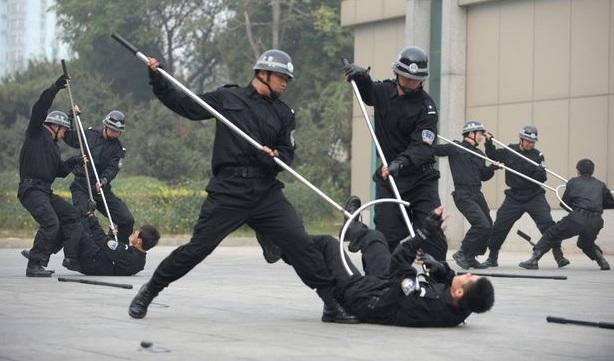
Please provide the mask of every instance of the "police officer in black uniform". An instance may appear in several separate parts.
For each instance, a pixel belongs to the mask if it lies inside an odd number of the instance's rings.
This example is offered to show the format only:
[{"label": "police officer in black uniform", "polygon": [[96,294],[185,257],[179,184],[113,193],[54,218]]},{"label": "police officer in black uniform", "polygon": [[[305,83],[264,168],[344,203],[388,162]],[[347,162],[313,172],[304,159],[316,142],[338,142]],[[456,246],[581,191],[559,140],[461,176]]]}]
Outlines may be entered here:
[{"label": "police officer in black uniform", "polygon": [[610,266],[605,258],[601,249],[595,243],[596,238],[605,223],[601,216],[604,209],[614,209],[614,198],[611,192],[604,183],[592,176],[595,165],[590,159],[581,159],[576,166],[578,176],[569,180],[562,198],[563,202],[572,208],[571,212],[553,226],[548,228],[534,248],[531,258],[519,264],[520,267],[528,269],[538,269],[538,260],[554,245],[560,245],[561,241],[578,235],[577,246],[592,260],[596,261],[601,270],[610,270]]},{"label": "police officer in black uniform", "polygon": [[[90,204],[87,181],[84,167],[77,167],[74,171],[75,177],[70,187],[73,203],[84,215],[96,209],[106,217],[107,215],[99,189],[103,190],[113,221],[117,226],[119,240],[126,243],[133,229],[135,219],[125,203],[112,192],[111,181],[117,176],[125,157],[125,149],[119,139],[120,135],[125,131],[125,116],[121,111],[113,110],[102,120],[103,128],[99,130],[90,128],[84,131],[101,184],[97,184],[90,162],[88,165],[89,177],[92,189],[96,190],[93,194],[95,204]],[[80,148],[77,130],[66,133],[65,141],[70,147]]]},{"label": "police officer in black uniform", "polygon": [[413,264],[419,249],[424,248],[431,238],[441,227],[441,207],[426,218],[421,228],[416,228],[416,237],[403,242],[391,253],[382,233],[368,228],[359,222],[354,222],[348,230],[346,240],[361,250],[365,276],[361,276],[359,272],[347,257],[347,262],[354,275],[349,277],[341,262],[338,241],[329,236],[315,236],[314,241],[324,256],[331,271],[337,280],[337,292],[344,306],[364,322],[390,325],[416,327],[449,327],[459,325],[473,312],[479,313],[488,311],[494,303],[494,290],[489,280],[483,277],[468,274],[456,276],[445,262],[441,263],[427,255],[419,256],[429,273],[417,272]]},{"label": "police officer in black uniform", "polygon": [[104,232],[94,215],[91,215],[83,219],[87,224],[87,231],[80,241],[80,255],[81,273],[88,275],[121,276],[131,276],[143,270],[146,262],[146,255],[148,250],[152,248],[157,244],[160,237],[160,233],[154,226],[148,225],[143,225],[129,236],[129,244],[122,242],[117,242],[114,237],[109,235]]},{"label": "police officer in black uniform", "polygon": [[[375,112],[374,123],[376,135],[389,164],[389,168],[383,167],[374,174],[377,198],[395,198],[387,179],[388,174],[394,175],[402,199],[410,203],[408,212],[415,227],[419,227],[430,211],[440,206],[438,191],[439,171],[434,167],[435,161],[431,144],[436,140],[438,116],[437,108],[432,98],[423,88],[422,83],[429,77],[428,58],[425,52],[417,47],[409,47],[402,50],[392,67],[397,79],[377,82],[371,80],[368,70],[354,64],[348,64],[344,68],[347,80],[355,81],[366,104],[374,107]],[[390,244],[390,250],[394,250],[401,240],[407,236],[408,232],[397,204],[386,203],[375,205],[375,228],[383,233]],[[443,233],[440,229],[424,250],[439,260],[445,260],[447,249],[447,242]]]},{"label": "police officer in black uniform", "polygon": [[[499,168],[494,164],[487,166],[486,161],[451,144],[438,144],[433,147],[436,156],[448,156],[455,189],[452,195],[457,208],[465,217],[471,225],[462,242],[459,251],[453,254],[454,261],[463,269],[476,268],[487,268],[476,260],[476,256],[484,254],[486,250],[492,229],[493,223],[489,212],[489,208],[481,189],[482,182],[489,180],[494,176],[494,171]],[[464,138],[462,142],[455,142],[471,151],[484,155],[478,146],[484,138],[485,129],[480,121],[471,120],[464,123],[462,134]]]},{"label": "police officer in black uniform", "polygon": [[81,160],[80,156],[70,158],[62,162],[60,151],[57,141],[64,138],[65,132],[71,128],[71,123],[66,113],[59,111],[48,112],[56,95],[60,90],[65,88],[68,80],[67,76],[61,76],[50,87],[43,92],[33,107],[31,117],[26,132],[25,140],[20,152],[19,161],[20,182],[18,192],[18,198],[22,204],[30,213],[39,225],[39,229],[34,239],[26,271],[26,277],[51,277],[53,271],[44,269],[48,263],[50,256],[55,250],[53,245],[60,228],[66,239],[64,250],[65,258],[62,264],[70,270],[78,270],[78,248],[81,231],[79,212],[71,205],[53,193],[51,186],[56,177],[65,177]]},{"label": "police officer in black uniform", "polygon": [[[86,275],[119,276],[129,276],[137,273],[144,269],[147,251],[156,245],[160,237],[159,231],[154,226],[144,225],[130,235],[129,239],[130,244],[116,241],[113,236],[104,232],[95,215],[91,214],[81,219],[83,230],[79,246],[79,256],[80,272]],[[56,249],[61,249],[66,239],[59,233],[56,242]],[[29,259],[29,251],[23,249],[22,255]]]},{"label": "police officer in black uniform", "polygon": [[[287,84],[294,76],[292,60],[284,51],[272,49],[264,52],[258,59],[254,67],[254,77],[246,88],[230,85],[199,96],[233,123],[266,147],[262,153],[224,125],[216,123],[216,130],[212,160],[213,177],[207,187],[208,196],[204,202],[190,242],[174,250],[157,268],[150,281],[144,284],[130,305],[129,314],[136,319],[144,317],[150,302],[164,288],[184,275],[209,255],[228,234],[245,224],[276,242],[282,251],[286,261],[292,265],[299,276],[308,287],[315,288],[325,304],[322,320],[332,322],[357,322],[356,318],[347,314],[334,298],[333,278],[327,269],[321,256],[306,233],[301,218],[282,192],[283,184],[275,178],[280,169],[273,159],[274,155],[289,165],[294,157],[294,134],[295,124],[294,111],[278,98],[285,91]],[[211,114],[184,94],[175,89],[155,71],[160,64],[156,59],[150,59],[150,76],[154,94],[169,108],[181,115],[193,120],[212,118]]]},{"label": "police officer in black uniform", "polygon": [[[505,171],[505,180],[509,188],[505,190],[505,200],[497,212],[489,245],[489,255],[484,264],[490,267],[498,267],[498,254],[501,247],[514,223],[526,212],[535,222],[542,235],[550,226],[554,225],[550,207],[546,200],[544,188],[510,172]],[[547,178],[546,172],[543,166],[538,167],[528,162],[507,149],[497,149],[492,142],[492,135],[487,132],[485,145],[486,155],[490,158],[503,163],[508,167],[526,175],[540,182],[545,182]],[[509,147],[526,157],[541,165],[545,162],[543,154],[535,148],[535,144],[538,140],[537,128],[531,125],[526,125],[519,131],[519,144],[510,144]],[[560,245],[555,244],[552,249],[553,255],[559,267],[565,267],[570,261],[564,257]]]}]

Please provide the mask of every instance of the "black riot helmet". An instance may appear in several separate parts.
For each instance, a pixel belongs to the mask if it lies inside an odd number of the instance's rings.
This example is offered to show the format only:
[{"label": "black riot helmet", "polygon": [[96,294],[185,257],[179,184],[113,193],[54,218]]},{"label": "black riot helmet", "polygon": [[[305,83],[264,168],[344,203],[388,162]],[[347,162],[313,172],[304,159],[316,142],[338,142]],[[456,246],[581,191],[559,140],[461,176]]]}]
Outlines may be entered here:
[{"label": "black riot helmet", "polygon": [[481,122],[476,120],[470,120],[465,122],[462,131],[462,135],[464,136],[469,133],[472,132],[476,132],[480,131],[485,132],[485,128]]},{"label": "black riot helmet", "polygon": [[68,129],[71,129],[72,124],[68,116],[65,112],[57,110],[54,110],[49,113],[46,118],[44,122],[44,123],[49,124],[55,124]]},{"label": "black riot helmet", "polygon": [[393,63],[392,69],[397,75],[414,80],[426,80],[429,76],[428,57],[425,51],[418,47],[408,47],[403,49],[399,55],[397,60]]},{"label": "black riot helmet", "polygon": [[519,135],[520,139],[523,139],[532,142],[537,142],[538,140],[538,132],[536,127],[532,125],[529,125],[525,126],[520,130]]},{"label": "black riot helmet", "polygon": [[125,132],[125,117],[122,112],[117,110],[112,110],[102,121],[104,126],[116,131],[121,132]]},{"label": "black riot helmet", "polygon": [[290,79],[294,79],[294,68],[291,57],[285,52],[281,50],[275,49],[269,49],[261,54],[253,67],[254,71],[261,70],[275,72],[287,75]]}]

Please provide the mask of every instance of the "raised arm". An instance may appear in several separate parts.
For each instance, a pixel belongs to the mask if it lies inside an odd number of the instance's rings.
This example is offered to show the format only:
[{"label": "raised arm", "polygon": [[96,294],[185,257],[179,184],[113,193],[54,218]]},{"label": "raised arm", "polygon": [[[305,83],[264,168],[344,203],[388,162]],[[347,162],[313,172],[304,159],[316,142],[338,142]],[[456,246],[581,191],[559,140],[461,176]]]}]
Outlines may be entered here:
[{"label": "raised arm", "polygon": [[33,106],[31,115],[27,130],[27,134],[33,135],[39,132],[43,129],[43,125],[48,113],[49,109],[51,106],[55,97],[60,90],[66,87],[66,83],[68,78],[64,75],[62,75],[48,88],[42,93],[37,101]]}]

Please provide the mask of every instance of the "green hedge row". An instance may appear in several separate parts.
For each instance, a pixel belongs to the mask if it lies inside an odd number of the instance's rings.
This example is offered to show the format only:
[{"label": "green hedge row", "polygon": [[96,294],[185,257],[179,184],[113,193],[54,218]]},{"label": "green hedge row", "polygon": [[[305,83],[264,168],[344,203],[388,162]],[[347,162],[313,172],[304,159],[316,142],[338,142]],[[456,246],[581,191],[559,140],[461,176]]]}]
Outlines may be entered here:
[{"label": "green hedge row", "polygon": [[[113,183],[113,192],[126,203],[134,215],[137,225],[146,224],[153,224],[159,227],[162,233],[169,234],[179,234],[190,233],[199,213],[200,208],[206,195],[204,182],[192,183],[170,186],[159,180],[149,177],[124,177],[120,175]],[[316,195],[301,184],[293,182],[287,182],[285,192],[292,204],[296,206],[299,212],[303,217],[309,231],[313,233],[332,232],[342,221],[341,216],[330,207],[318,199]],[[18,174],[5,172],[0,174],[0,229],[4,230],[3,234],[10,234],[21,235],[30,233],[37,229],[37,224],[23,207],[17,198]],[[54,184],[54,192],[70,201],[69,185],[71,181],[71,176],[66,179],[58,179]]]}]

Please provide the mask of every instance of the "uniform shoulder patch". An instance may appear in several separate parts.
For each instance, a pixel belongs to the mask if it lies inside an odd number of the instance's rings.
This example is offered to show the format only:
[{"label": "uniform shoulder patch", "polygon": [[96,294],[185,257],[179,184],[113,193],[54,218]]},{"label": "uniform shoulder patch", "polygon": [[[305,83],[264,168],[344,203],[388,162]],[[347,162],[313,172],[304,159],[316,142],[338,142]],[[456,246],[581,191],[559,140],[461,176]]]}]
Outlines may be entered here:
[{"label": "uniform shoulder patch", "polygon": [[423,129],[421,134],[422,140],[425,143],[432,145],[435,139],[435,135],[432,131],[427,129]]},{"label": "uniform shoulder patch", "polygon": [[112,239],[107,242],[107,247],[112,250],[116,250],[119,244],[118,242],[113,239]]}]

